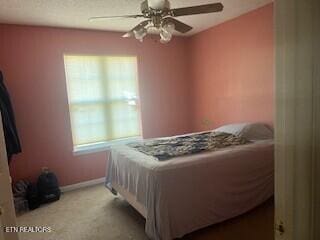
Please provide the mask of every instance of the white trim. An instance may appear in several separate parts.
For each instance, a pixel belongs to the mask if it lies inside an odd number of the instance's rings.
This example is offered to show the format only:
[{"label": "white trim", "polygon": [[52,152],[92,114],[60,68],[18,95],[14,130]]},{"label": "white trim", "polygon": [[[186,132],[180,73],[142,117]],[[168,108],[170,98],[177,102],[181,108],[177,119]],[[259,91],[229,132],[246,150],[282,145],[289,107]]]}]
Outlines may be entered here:
[{"label": "white trim", "polygon": [[96,185],[100,184],[105,182],[105,177],[97,179],[87,181],[74,184],[70,185],[67,185],[60,188],[61,192],[63,192],[63,193],[79,189]]},{"label": "white trim", "polygon": [[142,137],[140,136],[136,137],[132,137],[128,138],[120,139],[104,142],[100,142],[91,144],[76,146],[74,147],[73,154],[75,156],[83,155],[93,153],[101,152],[111,150],[109,149],[113,146],[127,144],[133,142],[142,140]]}]

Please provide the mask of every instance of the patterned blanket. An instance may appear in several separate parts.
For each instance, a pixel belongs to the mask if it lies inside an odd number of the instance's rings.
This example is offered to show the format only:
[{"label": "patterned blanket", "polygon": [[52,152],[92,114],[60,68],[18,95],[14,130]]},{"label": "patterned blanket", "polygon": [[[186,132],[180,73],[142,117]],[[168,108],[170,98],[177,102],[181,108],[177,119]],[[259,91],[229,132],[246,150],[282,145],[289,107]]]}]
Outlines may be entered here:
[{"label": "patterned blanket", "polygon": [[141,142],[128,144],[128,146],[137,150],[143,153],[154,157],[161,161],[167,160],[175,157],[192,154],[199,153],[205,151],[212,151],[230,146],[242,145],[251,142],[244,138],[233,135],[228,133],[220,132],[206,132],[202,133],[184,136],[161,139],[146,140]]}]

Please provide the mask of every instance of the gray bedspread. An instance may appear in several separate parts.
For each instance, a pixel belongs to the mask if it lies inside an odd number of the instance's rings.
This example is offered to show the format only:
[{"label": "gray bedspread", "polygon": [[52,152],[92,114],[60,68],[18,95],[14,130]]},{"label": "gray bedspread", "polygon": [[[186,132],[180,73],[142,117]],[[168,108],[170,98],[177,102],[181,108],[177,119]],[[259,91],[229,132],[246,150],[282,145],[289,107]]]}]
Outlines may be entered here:
[{"label": "gray bedspread", "polygon": [[152,156],[148,156],[127,146],[114,147],[110,152],[106,181],[106,186],[112,189],[112,182],[116,183],[134,195],[137,201],[143,205],[147,211],[145,230],[150,239],[159,240],[169,240],[183,236],[198,229],[229,219],[244,213],[264,202],[273,195],[274,183],[273,140],[263,140],[244,145],[229,147],[212,152],[206,152],[192,155],[177,157],[167,161],[155,161]]}]

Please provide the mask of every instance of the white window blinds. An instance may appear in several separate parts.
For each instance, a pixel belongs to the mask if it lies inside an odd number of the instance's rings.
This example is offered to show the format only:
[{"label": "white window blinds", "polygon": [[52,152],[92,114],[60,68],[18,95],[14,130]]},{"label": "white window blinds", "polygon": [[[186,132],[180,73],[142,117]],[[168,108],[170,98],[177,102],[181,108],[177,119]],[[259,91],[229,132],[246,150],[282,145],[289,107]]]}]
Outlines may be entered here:
[{"label": "white window blinds", "polygon": [[140,124],[138,108],[138,98],[137,61],[136,57],[119,57],[97,56],[64,56],[70,114],[74,147],[89,144],[104,142],[132,137],[140,136]]}]

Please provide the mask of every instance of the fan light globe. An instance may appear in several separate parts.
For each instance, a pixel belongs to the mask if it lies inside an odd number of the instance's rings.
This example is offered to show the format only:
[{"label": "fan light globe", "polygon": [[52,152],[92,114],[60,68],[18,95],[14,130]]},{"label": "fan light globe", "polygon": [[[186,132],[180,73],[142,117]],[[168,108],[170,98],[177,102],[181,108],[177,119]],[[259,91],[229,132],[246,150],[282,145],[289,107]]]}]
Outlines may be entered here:
[{"label": "fan light globe", "polygon": [[166,31],[167,32],[168,32],[172,34],[174,32],[175,28],[175,27],[174,23],[169,22],[165,24],[162,26],[162,29]]},{"label": "fan light globe", "polygon": [[143,42],[144,37],[147,35],[147,29],[145,28],[141,28],[137,30],[135,30],[133,31],[136,39],[140,41],[141,42]]},{"label": "fan light globe", "polygon": [[169,22],[167,23],[166,23],[161,27],[160,32],[160,38],[161,36],[160,42],[163,43],[168,43],[172,38],[173,33],[175,29],[175,25],[173,23]]},{"label": "fan light globe", "polygon": [[166,31],[162,29],[160,33],[161,40],[159,41],[162,43],[167,43],[172,39],[172,35],[171,33]]}]

